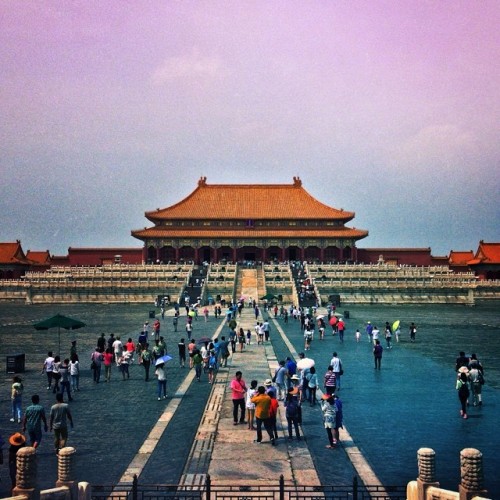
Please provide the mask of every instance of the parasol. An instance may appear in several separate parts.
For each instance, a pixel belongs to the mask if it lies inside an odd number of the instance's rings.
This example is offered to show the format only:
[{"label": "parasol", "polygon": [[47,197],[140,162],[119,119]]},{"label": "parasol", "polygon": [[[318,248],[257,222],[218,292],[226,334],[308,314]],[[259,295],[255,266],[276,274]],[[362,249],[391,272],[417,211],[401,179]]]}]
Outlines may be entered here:
[{"label": "parasol", "polygon": [[58,352],[60,355],[60,329],[73,330],[81,328],[86,326],[85,322],[58,314],[57,315],[37,323],[33,325],[36,330],[48,330],[52,328],[58,328]]}]

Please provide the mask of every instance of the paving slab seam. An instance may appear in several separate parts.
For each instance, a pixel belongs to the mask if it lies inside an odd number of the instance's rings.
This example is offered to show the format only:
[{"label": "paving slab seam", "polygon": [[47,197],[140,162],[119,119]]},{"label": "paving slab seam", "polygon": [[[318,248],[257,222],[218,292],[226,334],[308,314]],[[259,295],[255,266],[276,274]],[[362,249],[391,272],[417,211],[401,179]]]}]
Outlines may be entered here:
[{"label": "paving slab seam", "polygon": [[[344,427],[340,429],[340,444],[346,453],[353,466],[364,484],[382,486],[381,482],[376,475],[367,461],[359,448],[355,445],[354,441],[349,433],[347,428],[344,423]],[[294,347],[291,343],[276,319],[269,317],[273,322],[280,334],[283,341],[294,358],[298,359],[298,354]],[[323,391],[319,388],[317,390],[317,396],[321,397],[323,395]]]}]

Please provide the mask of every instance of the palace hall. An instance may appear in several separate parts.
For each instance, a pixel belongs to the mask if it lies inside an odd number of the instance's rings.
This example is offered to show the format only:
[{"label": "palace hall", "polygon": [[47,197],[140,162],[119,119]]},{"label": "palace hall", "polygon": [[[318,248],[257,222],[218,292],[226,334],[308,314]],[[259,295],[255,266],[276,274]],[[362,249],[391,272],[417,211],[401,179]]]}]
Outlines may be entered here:
[{"label": "palace hall", "polygon": [[276,261],[299,260],[327,262],[351,262],[357,260],[356,242],[368,235],[368,231],[346,226],[354,217],[355,213],[331,207],[317,200],[304,189],[301,179],[294,176],[292,184],[208,184],[205,176],[201,177],[195,190],[184,199],[169,207],[146,212],[145,216],[154,226],[131,232],[132,236],[144,242],[143,261],[148,262],[191,261],[195,263],[225,261]]}]

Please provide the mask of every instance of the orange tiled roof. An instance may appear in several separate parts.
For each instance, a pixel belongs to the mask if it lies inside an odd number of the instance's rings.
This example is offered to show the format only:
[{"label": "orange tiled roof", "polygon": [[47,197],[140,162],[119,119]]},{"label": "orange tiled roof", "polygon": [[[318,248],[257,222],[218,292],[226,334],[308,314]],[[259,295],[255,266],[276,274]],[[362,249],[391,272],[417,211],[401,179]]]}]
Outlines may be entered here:
[{"label": "orange tiled roof", "polygon": [[231,238],[267,238],[271,239],[288,238],[352,238],[359,239],[368,235],[368,231],[360,230],[353,228],[334,228],[325,230],[316,228],[310,229],[294,229],[290,228],[276,229],[220,228],[182,228],[174,227],[156,226],[151,228],[146,228],[142,230],[132,231],[132,235],[140,239],[145,238],[218,238],[222,239]]},{"label": "orange tiled roof", "polygon": [[473,259],[468,262],[469,265],[486,264],[500,264],[500,243],[487,243],[480,241],[479,247]]},{"label": "orange tiled roof", "polygon": [[469,251],[450,251],[449,260],[449,265],[467,265],[467,262],[471,260],[474,256],[473,251],[471,250]]},{"label": "orange tiled roof", "polygon": [[294,183],[289,185],[270,185],[255,184],[231,185],[219,184],[207,185],[205,176],[198,181],[198,187],[189,195],[179,202],[169,207],[152,211],[146,212],[146,217],[153,222],[168,219],[297,219],[331,219],[348,221],[354,217],[355,213],[336,209],[328,206],[317,200],[304,189],[299,178],[294,178]]},{"label": "orange tiled roof", "polygon": [[21,264],[28,265],[31,263],[26,259],[20,243],[21,242],[17,241],[15,242],[0,243],[0,264]]},{"label": "orange tiled roof", "polygon": [[50,264],[50,254],[48,250],[44,251],[34,251],[28,250],[26,256],[27,259],[37,264]]}]

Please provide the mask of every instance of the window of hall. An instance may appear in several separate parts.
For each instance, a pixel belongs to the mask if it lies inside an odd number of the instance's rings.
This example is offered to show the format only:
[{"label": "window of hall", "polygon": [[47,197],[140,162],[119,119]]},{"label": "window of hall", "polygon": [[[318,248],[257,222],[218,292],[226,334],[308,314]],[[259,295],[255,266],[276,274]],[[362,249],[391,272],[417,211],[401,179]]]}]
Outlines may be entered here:
[{"label": "window of hall", "polygon": [[289,221],[288,225],[291,226],[295,226],[297,225],[296,221]]},{"label": "window of hall", "polygon": [[211,226],[211,225],[210,221],[204,221],[203,224],[203,226]]},{"label": "window of hall", "polygon": [[246,227],[254,227],[255,223],[256,222],[252,219],[248,219],[247,221],[246,219]]}]

